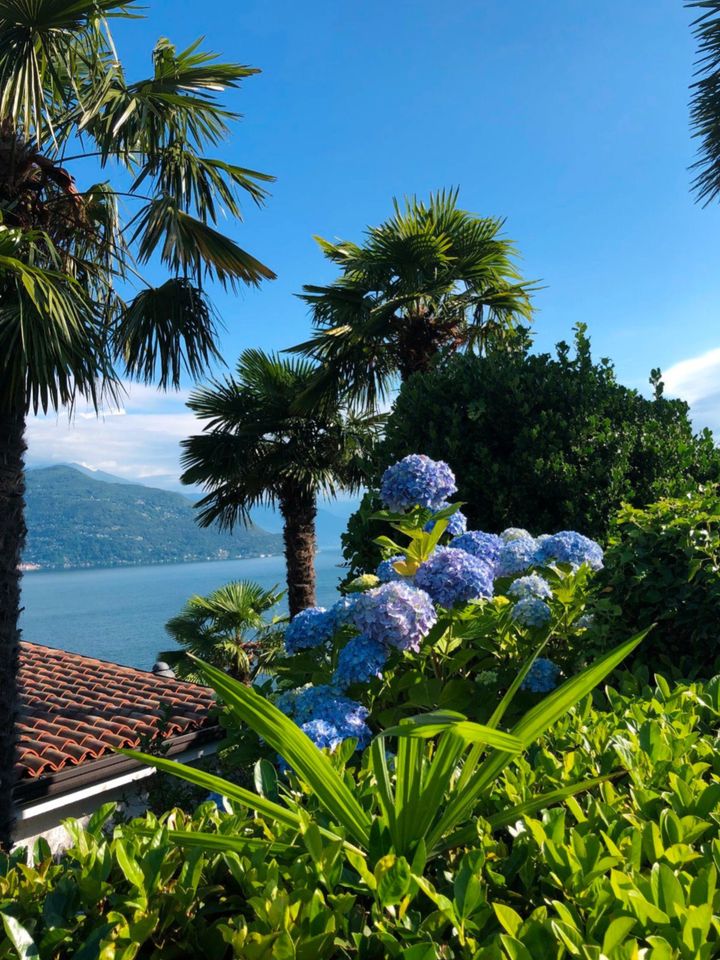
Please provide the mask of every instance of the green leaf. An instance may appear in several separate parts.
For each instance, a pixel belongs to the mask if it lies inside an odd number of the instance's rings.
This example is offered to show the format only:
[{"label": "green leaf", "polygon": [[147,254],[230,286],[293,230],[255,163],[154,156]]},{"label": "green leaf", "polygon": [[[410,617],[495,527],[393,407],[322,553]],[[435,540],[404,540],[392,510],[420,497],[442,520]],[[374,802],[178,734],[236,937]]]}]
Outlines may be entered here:
[{"label": "green leaf", "polygon": [[4,912],[0,913],[5,931],[10,941],[17,952],[19,960],[34,960],[40,956],[37,945],[28,931],[16,918]]},{"label": "green leaf", "polygon": [[222,671],[202,661],[196,661],[209,683],[235,715],[249,726],[283,757],[296,773],[303,778],[327,812],[358,841],[366,844],[369,837],[370,819],[329,759],[304,733],[299,727],[276,707],[249,687],[234,680]]},{"label": "green leaf", "polygon": [[509,906],[497,903],[493,903],[493,909],[499,921],[503,927],[511,936],[515,937],[522,924],[522,919],[518,913]]},{"label": "green leaf", "polygon": [[517,738],[484,725],[468,721],[463,714],[445,710],[439,710],[404,719],[400,725],[386,729],[383,733],[384,737],[392,736],[410,738],[428,739],[445,732],[453,733],[468,743],[483,743],[495,748],[518,754],[523,748],[523,743]]}]

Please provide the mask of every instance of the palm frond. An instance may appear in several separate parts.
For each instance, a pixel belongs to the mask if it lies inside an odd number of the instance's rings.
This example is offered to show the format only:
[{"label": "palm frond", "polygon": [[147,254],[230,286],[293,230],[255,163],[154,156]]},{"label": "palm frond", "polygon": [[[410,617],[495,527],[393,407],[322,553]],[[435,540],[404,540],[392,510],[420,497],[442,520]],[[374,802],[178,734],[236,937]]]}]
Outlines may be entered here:
[{"label": "palm frond", "polygon": [[216,327],[209,302],[204,293],[190,282],[181,278],[173,278],[158,286],[140,292],[121,314],[113,331],[113,345],[115,353],[122,361],[129,376],[147,383],[157,382],[162,389],[168,386],[179,387],[183,371],[196,380],[212,360],[221,359],[216,343]]},{"label": "palm frond", "polygon": [[690,118],[693,137],[699,140],[698,159],[690,166],[694,173],[692,187],[698,201],[705,205],[715,200],[720,193],[720,0],[691,0],[686,7],[702,11],[692,25],[698,48],[698,58],[696,62],[696,79],[691,86]]}]

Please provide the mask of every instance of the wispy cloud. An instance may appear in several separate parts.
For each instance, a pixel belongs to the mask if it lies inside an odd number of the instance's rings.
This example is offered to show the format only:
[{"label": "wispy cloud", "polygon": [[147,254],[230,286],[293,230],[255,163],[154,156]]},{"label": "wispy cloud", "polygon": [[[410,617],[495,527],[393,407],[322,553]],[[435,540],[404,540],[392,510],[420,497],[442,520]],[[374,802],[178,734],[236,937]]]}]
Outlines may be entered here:
[{"label": "wispy cloud", "polygon": [[678,362],[662,373],[666,394],[684,399],[690,404],[693,421],[697,428],[708,427],[716,433],[720,433],[720,347],[697,356]]},{"label": "wispy cloud", "polygon": [[32,417],[28,425],[28,465],[75,462],[92,469],[105,471],[127,479],[152,480],[157,485],[177,487],[180,470],[180,441],[199,430],[198,420],[185,408],[188,393],[167,394],[136,384],[126,384],[120,405],[106,407],[97,414],[89,407],[78,406],[71,419],[67,414]]}]

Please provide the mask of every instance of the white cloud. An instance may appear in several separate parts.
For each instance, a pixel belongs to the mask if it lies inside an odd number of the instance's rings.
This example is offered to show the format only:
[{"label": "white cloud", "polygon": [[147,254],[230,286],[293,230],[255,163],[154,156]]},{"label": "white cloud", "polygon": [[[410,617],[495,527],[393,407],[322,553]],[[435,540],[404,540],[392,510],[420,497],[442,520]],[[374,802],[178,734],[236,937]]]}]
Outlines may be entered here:
[{"label": "white cloud", "polygon": [[698,356],[678,362],[662,373],[666,395],[683,398],[690,406],[693,422],[697,428],[710,427],[715,433],[720,433],[720,348],[716,348]]},{"label": "white cloud", "polygon": [[77,462],[90,469],[101,470],[126,479],[152,480],[156,485],[178,487],[180,441],[200,429],[198,421],[185,407],[187,393],[163,394],[154,389],[133,384],[128,386],[120,407],[109,405],[97,415],[88,407],[78,406],[71,419],[67,414],[31,417],[27,429],[29,465]]}]

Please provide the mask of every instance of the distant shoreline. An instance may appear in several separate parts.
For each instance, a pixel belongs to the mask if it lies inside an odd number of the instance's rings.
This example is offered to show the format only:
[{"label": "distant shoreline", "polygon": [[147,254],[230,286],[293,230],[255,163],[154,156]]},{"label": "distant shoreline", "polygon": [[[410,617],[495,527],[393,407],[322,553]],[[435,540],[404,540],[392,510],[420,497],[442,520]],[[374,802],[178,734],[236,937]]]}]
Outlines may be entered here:
[{"label": "distant shoreline", "polygon": [[275,553],[251,553],[240,556],[218,557],[196,557],[185,559],[161,560],[154,560],[144,559],[140,561],[136,561],[65,565],[44,565],[33,563],[22,563],[17,567],[22,574],[37,573],[50,573],[116,569],[126,569],[149,566],[177,566],[196,563],[221,563],[234,561],[270,558],[283,556],[282,552]]},{"label": "distant shoreline", "polygon": [[[182,560],[144,560],[136,562],[120,562],[101,564],[73,565],[69,566],[51,565],[44,566],[30,563],[19,565],[18,569],[23,575],[35,573],[55,573],[118,569],[130,569],[144,567],[175,566],[203,563],[223,563],[249,560],[268,559],[285,556],[282,551],[272,553],[254,553],[241,556],[227,557],[198,557]],[[326,544],[317,548],[317,552],[336,551],[341,551],[341,543],[332,545]]]}]

